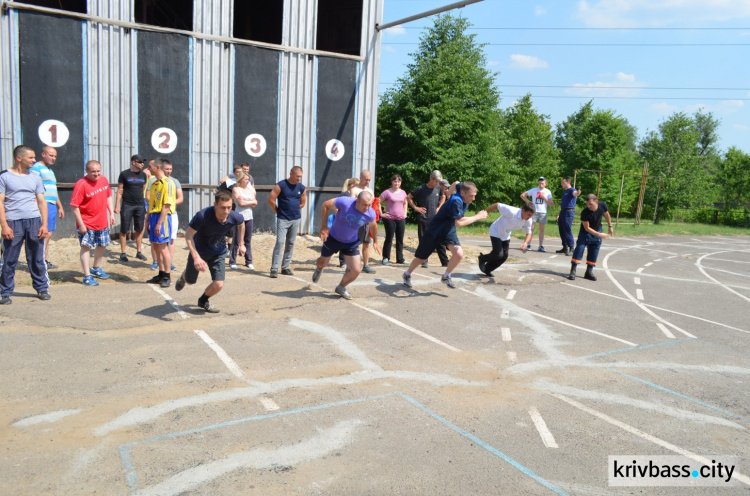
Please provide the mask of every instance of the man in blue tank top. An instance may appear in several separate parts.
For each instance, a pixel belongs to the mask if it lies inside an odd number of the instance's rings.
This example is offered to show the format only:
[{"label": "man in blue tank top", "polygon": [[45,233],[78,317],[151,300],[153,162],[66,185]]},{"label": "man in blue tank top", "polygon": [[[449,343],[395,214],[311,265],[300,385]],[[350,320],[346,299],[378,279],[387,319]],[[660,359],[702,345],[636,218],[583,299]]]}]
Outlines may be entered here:
[{"label": "man in blue tank top", "polygon": [[[293,275],[290,265],[293,254],[294,245],[298,232],[301,219],[301,209],[306,205],[306,194],[305,187],[301,182],[303,175],[302,167],[294,166],[290,172],[289,178],[283,180],[276,184],[269,196],[268,203],[277,216],[276,243],[273,252],[270,274],[271,279],[278,277],[279,265],[281,265],[281,273],[285,275]],[[283,262],[281,255],[283,246]]]}]

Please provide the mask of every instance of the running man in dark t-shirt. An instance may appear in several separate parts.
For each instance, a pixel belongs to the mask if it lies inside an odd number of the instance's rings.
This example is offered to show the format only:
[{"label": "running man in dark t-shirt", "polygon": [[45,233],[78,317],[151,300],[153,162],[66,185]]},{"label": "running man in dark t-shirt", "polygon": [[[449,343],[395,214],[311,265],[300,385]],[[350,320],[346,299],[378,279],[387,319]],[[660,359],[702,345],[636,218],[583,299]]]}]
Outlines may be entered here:
[{"label": "running man in dark t-shirt", "polygon": [[[613,235],[613,228],[611,218],[606,203],[597,199],[596,195],[588,194],[585,200],[586,205],[581,214],[581,225],[575,249],[572,255],[571,269],[568,279],[575,280],[576,276],[576,269],[582,258],[584,249],[587,249],[587,267],[584,278],[589,280],[596,281],[597,279],[593,272],[601,245],[602,241],[608,237]],[[606,220],[608,225],[608,234],[601,233],[603,216]]]},{"label": "running man in dark t-shirt", "polygon": [[120,213],[120,240],[121,250],[120,261],[127,262],[126,247],[126,237],[132,221],[136,235],[136,258],[144,261],[148,258],[142,254],[142,241],[144,233],[144,226],[146,207],[144,200],[144,192],[150,173],[144,170],[145,158],[138,154],[131,156],[131,167],[121,172],[118,179],[118,186],[114,214]]}]

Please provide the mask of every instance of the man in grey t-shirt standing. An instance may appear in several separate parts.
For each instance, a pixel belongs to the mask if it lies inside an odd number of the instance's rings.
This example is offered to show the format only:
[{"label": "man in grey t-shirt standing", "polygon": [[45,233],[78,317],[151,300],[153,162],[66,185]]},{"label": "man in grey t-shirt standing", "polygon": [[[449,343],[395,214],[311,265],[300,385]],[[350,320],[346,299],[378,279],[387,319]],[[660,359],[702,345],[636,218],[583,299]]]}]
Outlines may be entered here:
[{"label": "man in grey t-shirt standing", "polygon": [[[440,181],[443,180],[442,173],[438,170],[433,170],[430,176],[429,182],[420,186],[412,191],[407,197],[409,204],[418,214],[418,239],[421,240],[426,230],[429,223],[446,200],[446,196],[440,185]],[[436,249],[438,256],[443,267],[448,266],[448,259],[445,245],[440,244]],[[427,267],[427,259],[421,266]]]},{"label": "man in grey t-shirt standing", "polygon": [[44,255],[44,240],[47,234],[48,213],[45,197],[45,191],[41,177],[37,174],[30,174],[29,170],[36,161],[35,151],[23,144],[13,150],[14,164],[5,174],[0,175],[0,223],[2,227],[3,251],[3,263],[0,275],[0,305],[12,304],[11,297],[15,287],[15,272],[22,246],[26,243],[29,270],[32,277],[33,286],[41,300],[49,300],[49,282]]}]

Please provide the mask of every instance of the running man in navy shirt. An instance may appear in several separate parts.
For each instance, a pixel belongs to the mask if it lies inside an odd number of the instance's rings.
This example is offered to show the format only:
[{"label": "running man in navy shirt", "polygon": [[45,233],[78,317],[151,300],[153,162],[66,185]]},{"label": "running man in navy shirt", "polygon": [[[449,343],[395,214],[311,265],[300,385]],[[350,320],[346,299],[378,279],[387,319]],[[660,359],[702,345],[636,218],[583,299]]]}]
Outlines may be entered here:
[{"label": "running man in navy shirt", "polygon": [[470,217],[465,217],[465,212],[476,197],[477,189],[474,182],[467,182],[455,184],[455,192],[438,211],[429,224],[415,252],[415,257],[407,270],[403,275],[403,284],[407,287],[412,288],[411,277],[414,270],[426,260],[439,244],[444,243],[452,254],[441,281],[451,288],[456,287],[452,280],[451,274],[463,258],[463,253],[455,228],[469,225],[478,220],[485,219],[488,215],[485,209]]},{"label": "running man in navy shirt", "polygon": [[330,210],[336,214],[330,229],[325,225],[320,228],[320,236],[323,243],[320,256],[316,262],[316,268],[312,277],[313,282],[317,283],[323,270],[328,264],[333,255],[340,252],[344,255],[347,268],[339,285],[335,288],[335,292],[345,299],[352,299],[351,294],[346,290],[346,286],[355,280],[362,271],[358,231],[367,225],[375,251],[380,254],[380,249],[377,244],[377,228],[376,215],[372,206],[374,199],[373,194],[365,190],[359,193],[357,197],[339,197],[328,200],[323,204],[322,209],[321,219],[327,219]]},{"label": "running man in navy shirt", "polygon": [[205,272],[207,268],[211,272],[212,281],[198,300],[198,305],[207,312],[214,313],[219,311],[208,299],[219,293],[223,287],[225,276],[226,235],[236,227],[238,232],[239,256],[243,256],[245,252],[244,237],[244,219],[242,215],[232,210],[232,196],[227,190],[220,190],[216,193],[214,206],[203,209],[195,214],[185,235],[185,239],[190,252],[185,270],[180,277],[175,285],[176,291],[181,291],[186,284],[191,285],[196,283],[199,272]]}]

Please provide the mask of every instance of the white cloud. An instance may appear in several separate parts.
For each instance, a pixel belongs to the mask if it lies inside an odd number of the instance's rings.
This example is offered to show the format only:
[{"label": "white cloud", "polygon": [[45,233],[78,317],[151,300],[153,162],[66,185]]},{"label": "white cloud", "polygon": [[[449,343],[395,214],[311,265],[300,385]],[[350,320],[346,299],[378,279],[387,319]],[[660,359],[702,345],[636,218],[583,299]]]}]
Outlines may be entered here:
[{"label": "white cloud", "polygon": [[670,115],[678,111],[679,109],[677,106],[671,105],[665,102],[654,104],[649,107],[651,111],[661,115]]},{"label": "white cloud", "polygon": [[536,6],[535,9],[535,15],[539,16],[544,15],[548,12],[547,11],[544,7],[540,6]]},{"label": "white cloud", "polygon": [[741,131],[750,131],[750,126],[738,124],[734,124],[734,129]]},{"label": "white cloud", "polygon": [[547,68],[548,64],[547,62],[534,56],[525,55],[517,54],[513,54],[510,56],[511,62],[510,67],[513,68],[531,70],[542,68]]},{"label": "white cloud", "polygon": [[402,25],[398,25],[393,27],[383,30],[383,33],[387,35],[392,35],[396,36],[406,34],[406,30]]},{"label": "white cloud", "polygon": [[607,75],[612,80],[604,80],[588,83],[575,83],[573,88],[566,89],[565,92],[572,95],[594,97],[632,97],[637,96],[646,84],[638,81],[635,75],[622,72],[617,72],[612,79],[612,74]]},{"label": "white cloud", "polygon": [[717,115],[728,115],[736,112],[744,107],[744,102],[741,100],[725,100],[711,105],[703,104],[698,104],[686,106],[684,111],[690,114],[700,111],[706,113],[710,112]]},{"label": "white cloud", "polygon": [[487,66],[490,67],[498,66],[500,63],[497,61],[488,61]]},{"label": "white cloud", "polygon": [[590,2],[583,0],[578,3],[577,12],[574,17],[579,18],[589,27],[631,28],[638,27],[661,27],[681,22],[688,23],[702,23],[706,21],[723,21],[750,17],[750,0],[601,0]]}]

